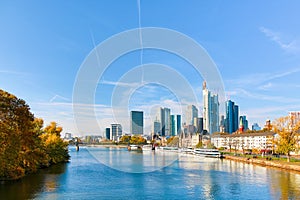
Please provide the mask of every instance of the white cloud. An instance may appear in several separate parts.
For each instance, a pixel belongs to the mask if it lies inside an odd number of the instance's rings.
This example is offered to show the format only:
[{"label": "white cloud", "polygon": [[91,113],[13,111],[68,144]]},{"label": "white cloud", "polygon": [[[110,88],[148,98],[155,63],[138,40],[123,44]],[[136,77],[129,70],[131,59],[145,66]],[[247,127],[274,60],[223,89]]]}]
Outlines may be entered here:
[{"label": "white cloud", "polygon": [[300,47],[299,49],[300,41],[298,40],[294,40],[290,42],[284,42],[280,33],[264,27],[260,27],[259,30],[263,33],[264,33],[266,37],[267,37],[271,40],[278,44],[280,47],[282,49],[287,52],[292,53],[299,53]]}]

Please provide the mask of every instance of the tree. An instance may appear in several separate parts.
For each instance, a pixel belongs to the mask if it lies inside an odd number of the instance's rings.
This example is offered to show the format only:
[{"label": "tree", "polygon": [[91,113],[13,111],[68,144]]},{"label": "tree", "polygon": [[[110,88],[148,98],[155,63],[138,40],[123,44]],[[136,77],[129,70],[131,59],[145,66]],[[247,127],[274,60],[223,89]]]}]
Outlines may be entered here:
[{"label": "tree", "polygon": [[120,143],[122,143],[126,144],[130,142],[131,136],[127,135],[123,135],[120,139]]},{"label": "tree", "polygon": [[290,159],[290,152],[295,150],[296,148],[297,142],[296,137],[298,136],[300,128],[300,122],[299,120],[296,124],[295,121],[295,117],[286,116],[278,119],[273,122],[273,128],[274,132],[278,134],[278,136],[277,140],[275,140],[276,149],[279,153],[283,153],[287,156],[287,160],[289,163]]},{"label": "tree", "polygon": [[[42,130],[43,124],[43,119],[34,118],[34,116],[30,111],[29,107],[24,100],[20,99],[13,95],[0,89],[0,180],[18,179],[24,176],[25,174],[34,172],[39,168],[47,166],[52,163],[67,161],[68,157],[67,146],[60,137],[61,127],[57,127],[55,122],[48,127]],[[56,155],[52,155],[57,151],[58,151]],[[49,137],[49,135],[53,135],[53,137]],[[48,148],[52,145],[53,148]]]},{"label": "tree", "polygon": [[62,127],[57,126],[57,122],[51,122],[50,125],[49,125],[44,128],[44,132],[41,136],[44,146],[48,156],[49,164],[55,164],[61,162],[65,162],[69,160],[69,156],[67,147],[68,143],[63,141],[63,140],[60,136],[60,132],[62,131]]}]

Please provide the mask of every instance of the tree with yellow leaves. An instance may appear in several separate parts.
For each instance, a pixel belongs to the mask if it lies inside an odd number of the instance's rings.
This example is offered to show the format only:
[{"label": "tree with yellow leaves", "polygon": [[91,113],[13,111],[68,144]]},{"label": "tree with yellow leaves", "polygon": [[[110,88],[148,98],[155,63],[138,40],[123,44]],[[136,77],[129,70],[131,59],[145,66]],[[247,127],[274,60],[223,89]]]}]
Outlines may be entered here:
[{"label": "tree with yellow leaves", "polygon": [[53,163],[68,161],[69,156],[67,150],[67,145],[60,137],[61,127],[57,127],[55,122],[52,123],[43,130],[43,120],[34,117],[25,101],[7,92],[0,89],[0,180],[18,179],[24,176],[25,174],[34,172],[38,169],[42,167],[48,166]]},{"label": "tree with yellow leaves", "polygon": [[299,134],[300,126],[300,122],[299,120],[296,124],[295,122],[295,118],[290,116],[286,116],[278,119],[273,122],[273,128],[274,132],[278,134],[278,138],[275,141],[276,148],[277,152],[285,154],[287,156],[287,160],[289,163],[290,159],[290,152],[295,151],[297,146],[297,137]]}]

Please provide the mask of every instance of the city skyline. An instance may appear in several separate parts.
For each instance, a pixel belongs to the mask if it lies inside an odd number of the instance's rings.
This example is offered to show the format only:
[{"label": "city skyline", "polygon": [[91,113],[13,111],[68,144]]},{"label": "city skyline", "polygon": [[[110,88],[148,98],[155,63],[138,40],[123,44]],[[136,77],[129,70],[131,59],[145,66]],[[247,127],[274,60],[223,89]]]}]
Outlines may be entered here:
[{"label": "city skyline", "polygon": [[[117,1],[85,3],[81,2],[16,2],[0,2],[1,24],[0,43],[0,87],[26,101],[35,116],[45,119],[45,125],[54,120],[64,128],[63,132],[70,132],[76,135],[91,133],[103,135],[112,122],[122,124],[124,132],[129,132],[130,128],[128,121],[130,110],[144,110],[144,132],[149,133],[153,126],[155,113],[158,107],[169,107],[174,113],[185,117],[185,106],[194,105],[199,109],[199,116],[203,116],[203,101],[202,90],[203,74],[198,74],[187,61],[173,54],[158,50],[146,49],[129,53],[122,56],[113,63],[99,80],[94,94],[94,104],[78,104],[86,109],[82,114],[84,123],[78,124],[74,121],[73,100],[74,84],[80,67],[89,53],[98,45],[112,36],[121,32],[141,27],[160,27],[175,30],[189,36],[203,47],[215,63],[223,80],[226,94],[224,102],[220,100],[220,109],[224,109],[219,115],[225,115],[225,100],[231,99],[240,106],[239,114],[247,117],[249,127],[256,122],[262,128],[267,119],[273,120],[281,116],[286,116],[292,111],[300,111],[299,75],[300,47],[299,2],[262,2],[258,1],[246,2],[204,2],[192,1],[188,3],[181,1],[171,2],[156,2],[140,1],[139,5],[134,1],[123,2]],[[142,80],[133,78],[131,83],[121,81],[123,76],[136,67],[148,63],[160,63],[174,70],[168,77],[173,83],[180,83],[176,73],[181,75],[189,84],[195,98],[190,98],[186,85],[180,84],[175,85],[183,98],[178,99],[179,95],[167,87],[152,82],[132,91],[128,90],[129,99],[123,99],[128,103],[128,107],[120,109],[112,104],[112,98],[116,85],[133,89]],[[95,110],[98,126],[91,126],[89,123],[92,117],[91,112]],[[81,127],[86,132],[80,132],[77,126]]]}]

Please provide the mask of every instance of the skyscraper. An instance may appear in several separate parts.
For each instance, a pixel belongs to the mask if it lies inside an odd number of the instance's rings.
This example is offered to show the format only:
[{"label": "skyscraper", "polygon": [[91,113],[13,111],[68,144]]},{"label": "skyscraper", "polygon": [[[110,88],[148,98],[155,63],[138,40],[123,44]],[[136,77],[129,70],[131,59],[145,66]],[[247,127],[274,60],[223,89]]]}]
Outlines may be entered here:
[{"label": "skyscraper", "polygon": [[215,132],[219,132],[219,106],[218,95],[216,94],[211,94],[211,93],[207,88],[205,80],[203,83],[203,120],[204,130],[211,134]]},{"label": "skyscraper", "polygon": [[122,128],[121,124],[111,124],[110,140],[112,140],[117,141],[118,137],[122,136]]},{"label": "skyscraper", "polygon": [[175,135],[180,135],[182,131],[181,124],[181,115],[176,115],[177,127],[177,134]]},{"label": "skyscraper", "polygon": [[131,134],[137,135],[136,134],[144,135],[143,134],[143,112],[141,111],[131,111],[130,113],[130,117],[131,121],[130,126]]},{"label": "skyscraper", "polygon": [[248,130],[248,119],[247,121],[246,116],[240,116],[239,121],[240,119],[239,126],[239,132],[243,132]]},{"label": "skyscraper", "polygon": [[170,119],[170,109],[168,108],[160,108],[160,112],[161,124],[161,135],[164,136],[170,136],[171,132],[169,131],[171,131],[170,124],[171,126]]},{"label": "skyscraper", "polygon": [[106,139],[110,140],[110,128],[106,128],[105,130],[106,134]]},{"label": "skyscraper", "polygon": [[170,117],[170,121],[171,125],[170,124],[171,130],[171,136],[173,136],[177,135],[177,120],[175,116],[176,115],[170,115],[171,119]]},{"label": "skyscraper", "polygon": [[193,125],[195,124],[198,117],[198,110],[195,105],[189,105],[187,106],[186,115],[186,123],[189,125]]},{"label": "skyscraper", "polygon": [[233,130],[234,132],[238,130],[239,126],[239,109],[238,105],[234,105],[234,109],[233,112],[234,110],[233,119]]},{"label": "skyscraper", "polygon": [[161,133],[161,123],[156,119],[154,122],[154,134],[156,134],[160,135]]},{"label": "skyscraper", "polygon": [[238,105],[235,105],[233,101],[229,100],[227,101],[226,102],[226,115],[225,128],[225,132],[230,133],[230,134],[238,130],[239,126],[239,110]]},{"label": "skyscraper", "polygon": [[201,117],[199,118],[197,118],[197,124],[196,129],[196,133],[202,133],[203,131],[203,118]]}]

